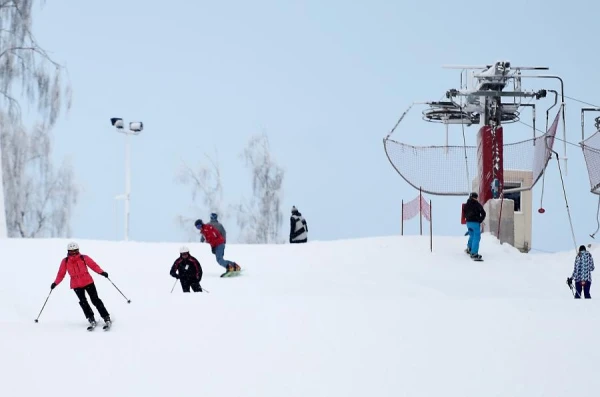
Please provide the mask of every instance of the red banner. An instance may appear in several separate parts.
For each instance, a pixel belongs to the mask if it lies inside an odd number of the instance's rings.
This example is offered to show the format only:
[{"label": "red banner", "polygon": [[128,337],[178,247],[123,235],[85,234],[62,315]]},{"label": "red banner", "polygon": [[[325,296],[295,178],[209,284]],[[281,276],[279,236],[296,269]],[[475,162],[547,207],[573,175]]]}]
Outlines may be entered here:
[{"label": "red banner", "polygon": [[402,209],[402,216],[403,220],[407,220],[411,219],[416,216],[420,213],[426,220],[431,221],[431,212],[430,205],[421,194],[414,199],[407,203],[404,203]]}]

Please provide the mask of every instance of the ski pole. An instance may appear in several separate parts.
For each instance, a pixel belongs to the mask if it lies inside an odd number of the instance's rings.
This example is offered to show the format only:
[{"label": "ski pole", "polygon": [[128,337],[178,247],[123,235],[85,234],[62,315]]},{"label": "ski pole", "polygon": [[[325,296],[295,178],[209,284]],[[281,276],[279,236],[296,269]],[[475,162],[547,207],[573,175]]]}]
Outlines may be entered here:
[{"label": "ski pole", "polygon": [[175,281],[171,290],[171,293],[173,293],[173,291],[175,287],[175,286],[177,283],[177,279],[175,279]]},{"label": "ski pole", "polygon": [[128,304],[131,303],[131,299],[130,301],[120,290],[112,281],[111,279],[107,277],[107,278],[111,283],[121,294],[127,301]]},{"label": "ski pole", "polygon": [[572,289],[574,288],[572,286],[571,289],[573,293],[574,298],[575,296],[579,296],[577,297],[581,298],[580,293]]},{"label": "ski pole", "polygon": [[569,285],[570,288],[572,292],[574,298],[576,295],[580,297],[580,294],[574,290],[572,285]]},{"label": "ski pole", "polygon": [[51,289],[42,307],[42,308],[39,313],[37,318],[34,320],[36,324],[37,322],[38,324],[38,320],[49,298],[52,291],[52,289]]}]

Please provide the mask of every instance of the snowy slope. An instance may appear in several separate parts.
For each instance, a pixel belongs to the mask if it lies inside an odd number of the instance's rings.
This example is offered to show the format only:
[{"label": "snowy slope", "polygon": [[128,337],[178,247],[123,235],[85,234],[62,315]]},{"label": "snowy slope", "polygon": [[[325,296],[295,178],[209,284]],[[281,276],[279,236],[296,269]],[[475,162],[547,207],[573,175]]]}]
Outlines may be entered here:
[{"label": "snowy slope", "polygon": [[291,245],[256,246],[228,245],[225,258],[236,260],[245,270],[243,277],[219,279],[220,269],[206,244],[187,244],[201,262],[205,273],[201,285],[211,293],[183,294],[178,284],[171,295],[174,279],[167,274],[178,253],[179,244],[87,241],[78,241],[82,251],[96,260],[131,301],[130,306],[106,278],[93,274],[98,290],[114,320],[113,330],[88,332],[75,295],[68,287],[68,278],[53,291],[38,324],[34,324],[66,249],[67,240],[0,240],[0,351],[2,396],[257,396],[265,397],[320,396],[512,396],[566,396],[577,390],[591,393],[599,387],[600,350],[596,336],[600,325],[598,300],[575,301],[564,281],[571,271],[575,251],[544,255],[524,255],[484,234],[481,251],[486,262],[472,262],[463,252],[466,238],[434,237],[434,253],[429,252],[429,240],[426,236],[385,237]]}]

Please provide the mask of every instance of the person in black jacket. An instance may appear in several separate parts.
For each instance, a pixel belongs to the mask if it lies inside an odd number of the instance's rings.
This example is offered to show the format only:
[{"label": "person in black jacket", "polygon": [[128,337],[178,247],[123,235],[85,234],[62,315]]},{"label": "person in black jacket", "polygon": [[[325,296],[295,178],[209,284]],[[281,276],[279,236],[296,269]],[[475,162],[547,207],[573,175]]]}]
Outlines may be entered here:
[{"label": "person in black jacket", "polygon": [[300,243],[306,243],[307,241],[308,226],[306,221],[302,215],[294,205],[291,211],[292,214],[290,218],[290,232],[289,241],[291,244]]},{"label": "person in black jacket", "polygon": [[171,269],[170,274],[171,276],[180,280],[181,286],[184,293],[190,293],[190,288],[195,292],[203,292],[200,283],[203,273],[202,268],[199,262],[195,257],[191,256],[187,247],[183,246],[180,250],[180,256],[175,261]]},{"label": "person in black jacket", "polygon": [[466,252],[474,259],[480,259],[483,257],[479,253],[479,247],[481,235],[481,223],[486,219],[486,213],[479,201],[477,192],[472,192],[464,206],[464,214],[468,231],[469,239],[468,239]]}]

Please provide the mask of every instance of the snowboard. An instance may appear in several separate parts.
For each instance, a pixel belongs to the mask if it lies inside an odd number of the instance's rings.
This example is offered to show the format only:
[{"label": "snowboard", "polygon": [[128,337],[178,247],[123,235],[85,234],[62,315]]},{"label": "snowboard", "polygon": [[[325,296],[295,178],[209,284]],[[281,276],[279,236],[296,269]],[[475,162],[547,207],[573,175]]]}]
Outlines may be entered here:
[{"label": "snowboard", "polygon": [[[483,262],[483,259],[481,258],[470,258],[474,261],[479,261]],[[470,257],[470,253],[467,250],[466,248],[464,252]]]},{"label": "snowboard", "polygon": [[236,277],[242,274],[243,269],[239,271],[230,272],[226,272],[224,273],[219,277],[224,278]]}]

